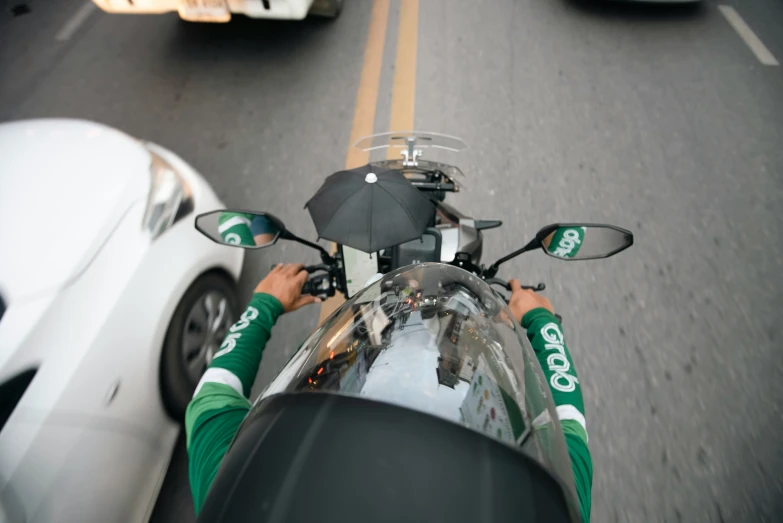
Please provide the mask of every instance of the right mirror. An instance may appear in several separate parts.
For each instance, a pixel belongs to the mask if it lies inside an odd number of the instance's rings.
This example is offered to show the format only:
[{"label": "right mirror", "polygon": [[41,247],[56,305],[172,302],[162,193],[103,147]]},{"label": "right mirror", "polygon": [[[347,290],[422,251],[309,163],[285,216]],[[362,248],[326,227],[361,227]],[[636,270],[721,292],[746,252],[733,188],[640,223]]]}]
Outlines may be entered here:
[{"label": "right mirror", "polygon": [[546,227],[538,234],[542,248],[547,255],[566,260],[580,260],[605,258],[621,252],[633,244],[633,234],[629,231],[610,225],[584,224],[558,224]]},{"label": "right mirror", "polygon": [[195,224],[197,230],[217,243],[251,249],[257,249],[273,245],[285,230],[283,223],[278,219],[270,214],[261,212],[251,212],[235,210],[223,210],[210,212],[197,216]]}]

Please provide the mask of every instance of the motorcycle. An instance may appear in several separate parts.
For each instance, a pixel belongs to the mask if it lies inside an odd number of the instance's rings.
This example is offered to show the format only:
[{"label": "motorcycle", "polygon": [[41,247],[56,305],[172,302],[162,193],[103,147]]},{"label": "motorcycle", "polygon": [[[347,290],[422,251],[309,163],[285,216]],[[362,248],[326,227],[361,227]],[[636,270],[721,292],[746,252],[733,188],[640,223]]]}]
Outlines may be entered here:
[{"label": "motorcycle", "polygon": [[[453,265],[476,275],[495,288],[511,291],[508,281],[497,277],[500,265],[526,252],[541,249],[549,256],[568,261],[606,258],[619,253],[633,244],[633,233],[614,225],[582,223],[559,223],[543,226],[527,244],[487,266],[481,263],[484,231],[502,226],[503,221],[492,219],[475,219],[462,213],[445,201],[448,194],[463,190],[465,174],[456,166],[425,158],[425,153],[441,151],[459,152],[468,146],[460,138],[431,132],[408,132],[404,133],[379,133],[361,139],[354,145],[366,152],[385,151],[399,152],[400,157],[371,162],[366,167],[377,172],[392,170],[402,173],[407,180],[433,204],[432,210],[427,219],[427,227],[418,238],[382,248],[375,252],[367,253],[338,242],[331,253],[320,245],[302,238],[289,230],[279,218],[267,212],[236,210],[215,211],[197,216],[195,226],[200,232],[215,242],[250,249],[262,249],[273,245],[279,240],[293,241],[318,250],[322,263],[305,267],[310,276],[301,292],[326,299],[340,293],[348,299],[361,290],[374,274],[382,275],[408,265],[431,262]],[[240,216],[249,223],[264,220],[266,233],[243,243],[225,235],[220,220],[227,216]],[[534,285],[522,285],[526,290],[543,291],[546,287],[545,282]]]},{"label": "motorcycle", "polygon": [[[201,514],[205,519],[252,520],[270,512],[285,521],[312,520],[312,507],[324,507],[342,521],[367,521],[367,514],[382,514],[384,521],[539,520],[546,507],[548,521],[579,521],[579,506],[569,453],[543,366],[507,306],[510,285],[497,276],[501,265],[526,252],[541,250],[548,256],[567,261],[607,258],[633,245],[633,233],[610,224],[560,223],[543,226],[525,245],[487,266],[481,263],[483,231],[501,226],[501,220],[477,220],[464,215],[445,202],[449,194],[462,189],[464,175],[457,167],[428,158],[441,150],[457,152],[466,146],[457,137],[415,132],[374,135],[356,142],[361,149],[400,156],[331,175],[307,205],[320,236],[337,242],[332,252],[291,232],[279,218],[263,211],[221,210],[197,216],[195,227],[214,242],[249,249],[267,248],[280,240],[297,242],[319,251],[321,263],[304,267],[310,275],[301,292],[325,299],[340,293],[347,299],[304,342],[261,394],[241,425]],[[547,364],[559,370],[553,377],[573,386],[558,324],[546,324]],[[351,503],[335,504],[331,484],[350,493]],[[304,503],[290,503],[291,495],[269,494],[283,484],[286,493],[303,492]],[[236,489],[243,474],[254,488]],[[546,285],[526,286],[540,292]]]}]

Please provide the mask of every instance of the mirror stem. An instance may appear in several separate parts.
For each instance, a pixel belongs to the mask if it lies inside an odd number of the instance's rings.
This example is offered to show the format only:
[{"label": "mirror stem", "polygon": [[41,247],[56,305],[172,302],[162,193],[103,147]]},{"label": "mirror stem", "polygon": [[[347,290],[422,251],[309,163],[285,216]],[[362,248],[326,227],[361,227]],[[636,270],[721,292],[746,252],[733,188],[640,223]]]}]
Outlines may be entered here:
[{"label": "mirror stem", "polygon": [[334,261],[331,255],[321,246],[317,244],[301,238],[286,230],[281,236],[282,238],[294,241],[296,242],[318,250],[324,263],[330,263]]},{"label": "mirror stem", "polygon": [[540,246],[540,239],[535,238],[526,245],[520,249],[505,256],[498,260],[485,270],[484,273],[485,277],[491,278],[496,275],[500,265],[519,255],[536,248]]}]

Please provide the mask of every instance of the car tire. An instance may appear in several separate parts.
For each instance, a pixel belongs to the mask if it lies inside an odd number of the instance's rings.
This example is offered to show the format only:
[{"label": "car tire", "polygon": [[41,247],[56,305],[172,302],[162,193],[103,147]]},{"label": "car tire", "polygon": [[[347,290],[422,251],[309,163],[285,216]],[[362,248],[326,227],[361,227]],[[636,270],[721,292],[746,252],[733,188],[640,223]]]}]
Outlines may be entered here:
[{"label": "car tire", "polygon": [[311,16],[334,19],[338,18],[342,11],[344,0],[314,0],[312,5],[308,14]]},{"label": "car tire", "polygon": [[[162,350],[160,365],[160,390],[165,409],[172,418],[182,422],[188,404],[203,371],[222,342],[228,329],[238,318],[238,303],[236,285],[230,277],[218,272],[210,272],[199,277],[188,289],[180,301],[173,315],[168,328]],[[199,345],[201,337],[205,340]],[[204,361],[198,361],[202,356]]]}]

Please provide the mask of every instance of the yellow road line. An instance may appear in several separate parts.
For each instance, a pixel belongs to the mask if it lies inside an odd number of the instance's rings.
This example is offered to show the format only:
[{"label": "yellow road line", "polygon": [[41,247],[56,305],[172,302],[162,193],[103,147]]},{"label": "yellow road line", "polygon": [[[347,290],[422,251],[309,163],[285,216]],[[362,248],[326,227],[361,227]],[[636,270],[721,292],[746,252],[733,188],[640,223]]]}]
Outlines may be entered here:
[{"label": "yellow road line", "polygon": [[[417,53],[418,15],[419,5],[418,0],[401,0],[399,23],[391,108],[390,131],[408,131],[414,129],[415,85]],[[387,158],[396,159],[400,157],[399,149],[388,148]]]},{"label": "yellow road line", "polygon": [[[389,0],[374,0],[355,108],[348,151],[345,164],[346,168],[354,168],[366,164],[370,158],[369,152],[362,151],[351,146],[360,138],[373,133],[386,33],[388,22]],[[417,50],[418,16],[419,5],[418,0],[401,0],[394,76],[392,90],[391,116],[389,130],[394,131],[414,130],[415,85]],[[342,295],[337,295],[322,304],[319,316],[319,325],[344,302]],[[399,150],[388,149],[388,158],[399,158]]]},{"label": "yellow road line", "polygon": [[[362,151],[351,146],[361,137],[372,134],[374,125],[386,34],[388,22],[389,0],[374,0],[371,16],[359,85],[357,92],[355,110],[345,163],[346,168],[353,168],[366,164],[369,160],[369,152]],[[339,294],[323,302],[319,316],[319,324],[323,322],[326,318],[344,302],[343,296]]]},{"label": "yellow road line", "polygon": [[362,151],[352,146],[358,139],[373,133],[385,41],[388,22],[389,0],[375,0],[373,6],[362,68],[356,100],[353,122],[345,165],[349,169],[366,164],[369,160],[369,152]]}]

